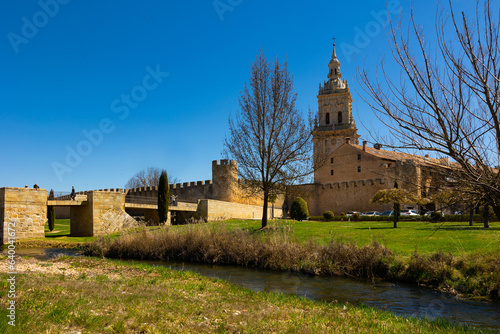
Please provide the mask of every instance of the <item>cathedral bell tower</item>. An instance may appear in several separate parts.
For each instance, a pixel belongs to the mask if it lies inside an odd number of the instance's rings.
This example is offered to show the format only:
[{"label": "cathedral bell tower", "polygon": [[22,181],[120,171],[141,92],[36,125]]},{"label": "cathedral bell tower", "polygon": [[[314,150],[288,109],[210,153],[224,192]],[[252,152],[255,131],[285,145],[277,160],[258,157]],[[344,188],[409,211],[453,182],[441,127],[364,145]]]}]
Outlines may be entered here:
[{"label": "cathedral bell tower", "polygon": [[357,128],[352,116],[352,99],[347,81],[341,79],[340,62],[337,58],[334,39],[332,58],[328,65],[329,69],[328,80],[319,85],[318,102],[318,121],[313,132],[314,153],[316,161],[321,164],[321,161],[326,160],[331,154],[334,151],[344,143],[349,142],[353,144],[358,144],[359,135],[357,133]]}]

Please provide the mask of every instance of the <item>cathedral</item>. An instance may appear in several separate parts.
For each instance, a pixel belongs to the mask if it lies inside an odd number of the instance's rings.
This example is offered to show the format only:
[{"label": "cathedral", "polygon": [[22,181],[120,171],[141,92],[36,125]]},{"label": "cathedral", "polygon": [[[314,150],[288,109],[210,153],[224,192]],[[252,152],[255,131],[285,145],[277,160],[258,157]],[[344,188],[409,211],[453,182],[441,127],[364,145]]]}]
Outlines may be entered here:
[{"label": "cathedral", "polygon": [[[316,166],[314,174],[314,183],[302,186],[303,195],[307,202],[311,215],[322,215],[327,209],[337,214],[349,211],[380,211],[392,209],[390,204],[381,205],[369,204],[370,200],[379,189],[393,188],[396,180],[401,188],[416,192],[419,196],[425,196],[446,185],[446,177],[451,167],[446,158],[438,159],[392,151],[382,149],[382,144],[376,144],[370,148],[365,140],[360,145],[358,131],[352,115],[352,99],[348,83],[342,78],[340,61],[337,57],[334,42],[332,56],[328,66],[327,80],[319,85],[318,100],[318,122],[313,132],[314,153]],[[421,210],[416,203],[406,203],[402,208]]]}]

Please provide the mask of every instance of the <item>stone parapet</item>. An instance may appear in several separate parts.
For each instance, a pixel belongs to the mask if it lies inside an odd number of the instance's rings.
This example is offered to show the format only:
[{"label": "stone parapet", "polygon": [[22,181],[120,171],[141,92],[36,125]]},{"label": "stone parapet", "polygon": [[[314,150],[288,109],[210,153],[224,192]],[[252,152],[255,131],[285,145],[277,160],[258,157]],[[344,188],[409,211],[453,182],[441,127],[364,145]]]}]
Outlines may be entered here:
[{"label": "stone parapet", "polygon": [[[198,204],[198,213],[199,217],[208,220],[220,220],[233,218],[244,219],[262,219],[263,207],[259,206],[242,204],[215,200],[200,200]],[[280,218],[283,216],[281,207],[274,207],[274,218]],[[273,209],[271,204],[268,209],[268,218],[273,218]]]},{"label": "stone parapet", "polygon": [[14,231],[16,240],[34,237],[44,237],[44,227],[47,220],[47,192],[45,189],[17,188],[5,187],[0,189],[0,239],[4,243],[8,241],[9,237],[9,233]]}]

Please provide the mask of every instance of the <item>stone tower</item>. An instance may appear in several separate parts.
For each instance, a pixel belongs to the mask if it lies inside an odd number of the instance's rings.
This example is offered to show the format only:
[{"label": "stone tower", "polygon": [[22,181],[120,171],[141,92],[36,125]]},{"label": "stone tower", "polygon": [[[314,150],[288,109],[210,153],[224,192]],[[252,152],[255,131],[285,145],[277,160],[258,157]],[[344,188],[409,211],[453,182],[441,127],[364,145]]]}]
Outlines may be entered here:
[{"label": "stone tower", "polygon": [[318,102],[318,123],[313,132],[314,153],[316,161],[320,163],[329,157],[329,155],[344,143],[349,142],[354,144],[358,144],[359,135],[357,133],[357,128],[352,116],[352,99],[347,81],[341,79],[340,62],[337,58],[334,41],[332,57],[329,64],[328,80],[319,85]]},{"label": "stone tower", "polygon": [[218,160],[214,160],[212,163],[212,179],[213,199],[224,201],[228,201],[233,202],[237,200],[238,194],[238,187],[237,164],[236,160],[220,160],[220,164]]}]

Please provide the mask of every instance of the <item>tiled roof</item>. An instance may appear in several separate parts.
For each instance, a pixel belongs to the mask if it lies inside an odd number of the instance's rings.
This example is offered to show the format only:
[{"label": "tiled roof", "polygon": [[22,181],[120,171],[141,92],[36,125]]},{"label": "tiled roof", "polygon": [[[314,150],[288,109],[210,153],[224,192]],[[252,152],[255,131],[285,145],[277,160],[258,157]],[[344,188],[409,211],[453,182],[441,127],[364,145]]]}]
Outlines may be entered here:
[{"label": "tiled roof", "polygon": [[[382,159],[394,161],[411,160],[420,165],[437,166],[447,168],[458,167],[458,163],[449,162],[448,158],[442,158],[440,159],[411,154],[399,152],[377,149],[367,146],[365,152]],[[348,144],[362,151],[363,147],[360,145],[352,144]]]}]

